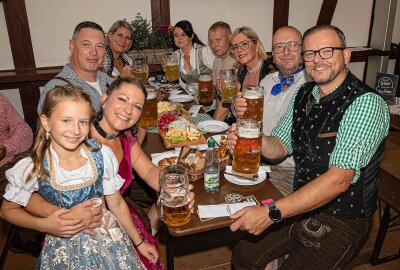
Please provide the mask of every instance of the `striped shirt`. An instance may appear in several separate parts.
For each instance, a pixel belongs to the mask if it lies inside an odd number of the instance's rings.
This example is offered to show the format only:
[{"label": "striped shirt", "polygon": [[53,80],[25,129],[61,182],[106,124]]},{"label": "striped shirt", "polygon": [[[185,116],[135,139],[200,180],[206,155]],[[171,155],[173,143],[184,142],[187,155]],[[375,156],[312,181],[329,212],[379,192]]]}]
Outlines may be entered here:
[{"label": "striped shirt", "polygon": [[[390,122],[389,108],[386,103],[379,95],[372,93],[367,93],[356,98],[344,113],[337,135],[335,147],[330,157],[329,166],[333,166],[344,169],[352,169],[356,172],[352,180],[352,184],[356,183],[360,175],[360,169],[366,166],[370,161],[382,140],[387,136]],[[285,146],[289,154],[292,154],[293,150],[291,143],[291,138],[292,122],[294,102],[297,95],[297,89],[290,102],[287,112],[271,133],[271,135],[277,137]],[[314,86],[312,93],[318,105],[320,98],[318,86]]]}]

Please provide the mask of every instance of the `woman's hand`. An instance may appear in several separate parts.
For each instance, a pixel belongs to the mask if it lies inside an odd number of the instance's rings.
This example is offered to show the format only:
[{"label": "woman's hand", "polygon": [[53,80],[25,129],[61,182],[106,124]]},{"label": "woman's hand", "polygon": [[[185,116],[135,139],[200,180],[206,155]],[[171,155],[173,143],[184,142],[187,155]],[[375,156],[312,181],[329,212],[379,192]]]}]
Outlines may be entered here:
[{"label": "woman's hand", "polygon": [[67,219],[60,217],[67,214],[71,212],[71,210],[62,208],[54,212],[48,217],[42,219],[41,231],[55,235],[61,237],[71,237],[76,234],[80,232],[85,228],[86,224],[80,219]]},{"label": "woman's hand", "polygon": [[120,75],[123,76],[130,76],[132,73],[132,67],[130,66],[124,66],[121,71]]},{"label": "woman's hand", "polygon": [[101,219],[103,215],[102,211],[102,207],[91,207],[96,204],[95,202],[91,200],[87,200],[71,208],[69,212],[64,215],[63,214],[63,218],[70,219],[80,219],[84,225],[84,233],[90,235],[96,235],[96,233],[86,229],[96,228],[100,226],[101,224]]},{"label": "woman's hand", "polygon": [[235,132],[237,128],[237,126],[235,122],[234,125],[233,123],[228,131],[227,135],[227,147],[229,150],[233,150],[235,147],[237,139]]},{"label": "woman's hand", "polygon": [[239,116],[243,115],[246,110],[247,105],[246,100],[247,99],[242,98],[242,92],[238,92],[235,98],[234,99],[233,103],[234,107],[234,111],[235,111],[237,116]]},{"label": "woman's hand", "polygon": [[159,257],[159,255],[156,247],[145,241],[144,242],[137,247],[137,248],[141,254],[154,264],[156,263]]}]

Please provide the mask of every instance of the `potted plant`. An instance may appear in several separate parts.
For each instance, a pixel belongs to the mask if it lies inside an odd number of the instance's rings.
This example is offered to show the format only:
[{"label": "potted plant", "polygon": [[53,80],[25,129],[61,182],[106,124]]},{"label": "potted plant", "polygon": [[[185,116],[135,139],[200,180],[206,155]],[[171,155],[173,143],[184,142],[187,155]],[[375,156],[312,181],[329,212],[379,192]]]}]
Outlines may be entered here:
[{"label": "potted plant", "polygon": [[151,22],[144,18],[143,18],[139,12],[131,24],[134,30],[133,40],[131,49],[128,54],[133,58],[140,57],[146,57],[148,64],[161,63],[161,56],[167,52],[172,51],[172,46],[173,42],[172,37],[169,32],[169,26],[152,26]]}]

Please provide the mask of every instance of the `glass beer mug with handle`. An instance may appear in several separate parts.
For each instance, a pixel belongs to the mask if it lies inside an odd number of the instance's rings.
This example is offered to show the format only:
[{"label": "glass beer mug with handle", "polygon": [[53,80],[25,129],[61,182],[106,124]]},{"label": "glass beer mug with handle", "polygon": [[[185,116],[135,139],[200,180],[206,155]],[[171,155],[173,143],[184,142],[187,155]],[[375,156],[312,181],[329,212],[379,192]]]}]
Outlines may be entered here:
[{"label": "glass beer mug with handle", "polygon": [[198,102],[203,105],[211,105],[213,102],[214,96],[214,92],[212,76],[211,74],[202,74],[199,76],[198,87]]},{"label": "glass beer mug with handle", "polygon": [[145,58],[135,58],[134,61],[132,68],[132,75],[141,81],[143,85],[147,84],[147,69],[148,71],[147,63]]},{"label": "glass beer mug with handle", "polygon": [[165,74],[166,82],[171,83],[175,82],[179,80],[180,75],[177,56],[175,53],[166,53],[162,58],[163,62],[163,66]]},{"label": "glass beer mug with handle", "polygon": [[158,202],[160,214],[160,219],[169,226],[174,227],[185,225],[191,220],[191,214],[189,208],[189,204],[187,200],[187,196],[189,193],[189,187],[188,189],[189,182],[186,168],[184,166],[175,164],[160,169],[160,183],[161,191]]},{"label": "glass beer mug with handle", "polygon": [[235,148],[233,152],[233,158],[232,167],[233,171],[244,174],[254,174],[258,173],[261,154],[262,133],[261,132],[261,123],[255,120],[249,119],[240,119],[237,123],[236,135],[238,137]]},{"label": "glass beer mug with handle", "polygon": [[242,90],[243,94],[242,96],[245,100],[246,98],[247,107],[246,105],[246,110],[242,116],[239,117],[242,119],[251,119],[255,120],[259,122],[262,122],[263,118],[264,96],[264,88],[261,86],[244,86]]},{"label": "glass beer mug with handle", "polygon": [[221,99],[223,104],[229,104],[231,103],[238,92],[239,88],[238,87],[238,83],[237,79],[236,70],[234,69],[228,69],[226,70],[221,70],[220,73],[221,81],[222,79],[221,86]]}]

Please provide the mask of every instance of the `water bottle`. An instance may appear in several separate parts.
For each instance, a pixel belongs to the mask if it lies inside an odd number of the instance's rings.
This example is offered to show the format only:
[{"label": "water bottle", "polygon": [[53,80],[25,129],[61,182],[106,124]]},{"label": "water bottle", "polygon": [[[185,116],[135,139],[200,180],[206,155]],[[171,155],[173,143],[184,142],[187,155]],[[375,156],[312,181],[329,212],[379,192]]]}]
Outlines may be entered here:
[{"label": "water bottle", "polygon": [[208,141],[208,148],[206,152],[205,162],[204,173],[204,184],[206,192],[214,192],[218,191],[219,187],[219,164],[218,159],[216,155],[215,142],[215,140],[211,137]]}]

